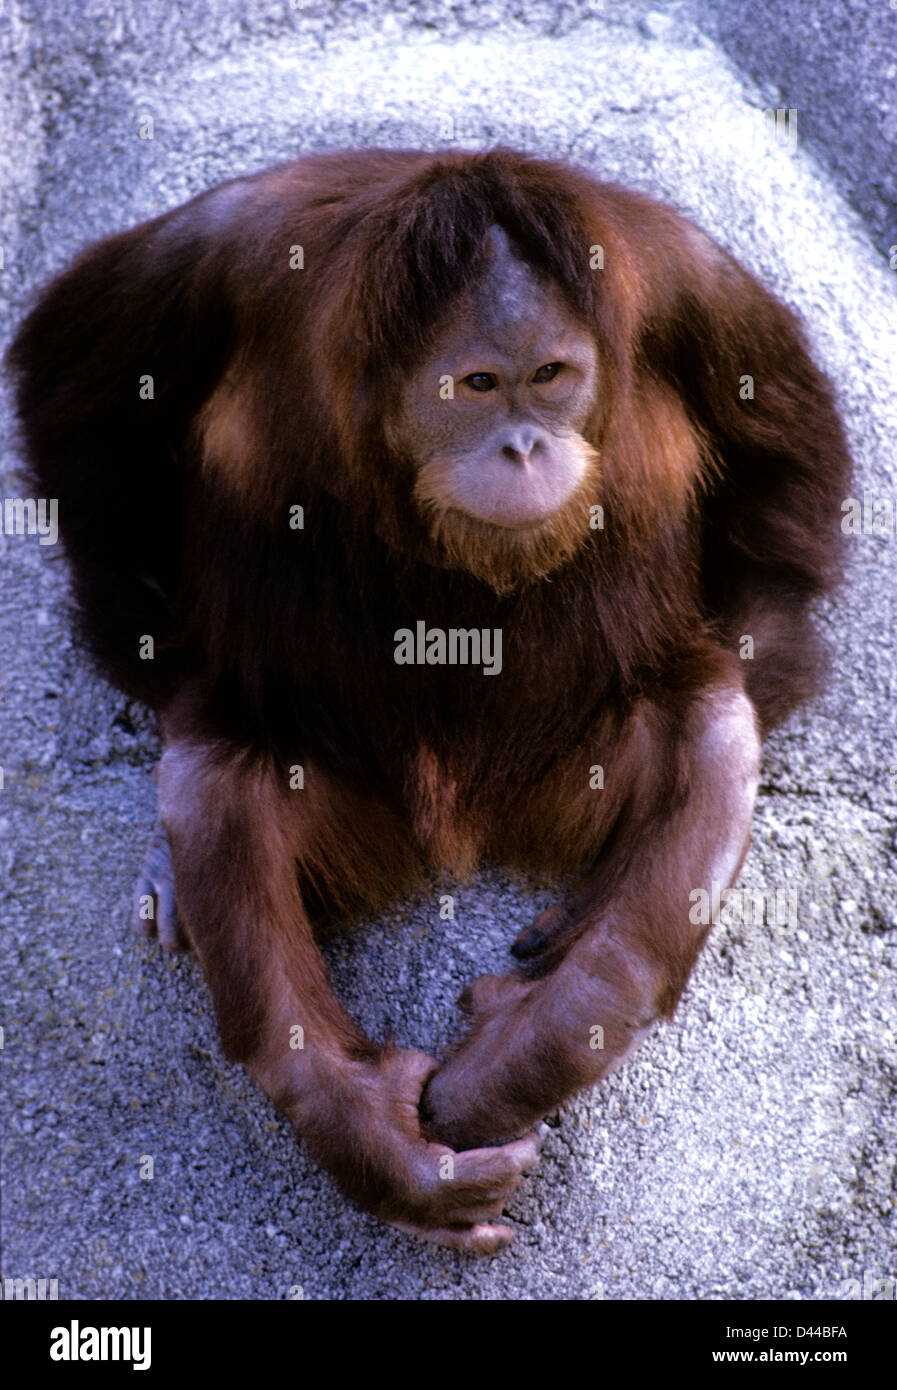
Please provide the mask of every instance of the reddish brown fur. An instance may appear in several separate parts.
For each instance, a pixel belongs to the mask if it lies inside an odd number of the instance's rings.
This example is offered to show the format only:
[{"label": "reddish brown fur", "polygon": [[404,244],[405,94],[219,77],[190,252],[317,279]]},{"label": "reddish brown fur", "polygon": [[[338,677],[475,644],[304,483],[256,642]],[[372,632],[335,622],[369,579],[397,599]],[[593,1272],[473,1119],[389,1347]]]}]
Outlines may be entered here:
[{"label": "reddish brown fur", "polygon": [[[848,456],[829,385],[812,364],[797,320],[731,258],[669,209],[566,167],[499,150],[483,154],[374,151],[309,157],[204,194],[185,206],[90,249],[40,298],[10,352],[35,491],[58,498],[86,638],[116,683],[160,711],[168,750],[160,770],[160,809],[173,860],[180,914],[209,978],[228,1054],[245,1062],[352,1196],[404,1228],[464,1249],[495,1250],[510,1237],[494,1220],[535,1153],[530,1141],[456,1155],[453,1180],[437,1171],[445,1152],[510,1139],[577,1088],[602,1077],[678,999],[705,934],[689,924],[687,896],[720,866],[730,882],[745,851],[759,727],[770,728],[811,691],[818,663],[809,607],[838,574],[838,502],[847,489]],[[414,498],[414,463],[386,442],[398,382],[422,359],[455,300],[480,280],[491,225],[500,225],[595,337],[601,382],[584,437],[598,459],[582,500],[604,507],[605,530],[557,533],[556,548],[509,592],[483,581],[505,573],[486,524],[442,547]],[[469,991],[473,1030],[444,1065],[370,1044],[332,998],[311,928],[403,895],[433,868],[464,872],[487,860],[586,873],[581,885],[516,943],[524,968]],[[505,667],[495,679],[466,668],[394,665],[393,633],[423,617],[430,626],[502,629]],[[756,639],[751,663],[732,654],[743,633]],[[157,659],[140,661],[138,640],[153,633]],[[138,378],[154,376],[154,400],[138,399]],[[288,528],[292,505],[305,507],[305,531]],[[292,245],[304,246],[305,270],[288,268]],[[289,790],[289,769],[304,767],[305,790]],[[289,1049],[290,1028],[304,1026],[305,1049]],[[754,376],[756,399],[740,399],[739,380]],[[590,269],[589,247],[604,247],[604,270]],[[588,785],[594,764],[606,770],[603,792]],[[593,1025],[605,1028],[603,1052],[588,1046]]]}]

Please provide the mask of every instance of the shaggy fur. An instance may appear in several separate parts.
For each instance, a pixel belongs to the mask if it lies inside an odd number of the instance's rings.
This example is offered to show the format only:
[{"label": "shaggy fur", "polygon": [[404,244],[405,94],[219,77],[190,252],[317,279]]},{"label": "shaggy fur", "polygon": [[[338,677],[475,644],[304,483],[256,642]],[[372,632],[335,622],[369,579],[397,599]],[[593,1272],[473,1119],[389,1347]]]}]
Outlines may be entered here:
[{"label": "shaggy fur", "polygon": [[[158,784],[181,921],[209,977],[228,1054],[246,1062],[353,1197],[409,1230],[468,1249],[496,1249],[510,1237],[491,1222],[534,1155],[518,1144],[460,1156],[453,1181],[432,1183],[433,1154],[509,1139],[578,1087],[602,1077],[677,1000],[705,935],[689,925],[689,891],[717,875],[731,882],[745,853],[758,735],[810,694],[820,665],[810,606],[839,573],[839,502],[847,491],[848,455],[829,384],[812,363],[797,319],[728,255],[670,209],[560,164],[498,149],[487,153],[378,151],[311,156],[224,186],[88,250],[41,295],[10,351],[34,493],[57,498],[84,638],[111,679],[160,713],[167,746]],[[595,336],[601,385],[584,437],[596,457],[575,503],[551,528],[497,539],[488,526],[417,504],[415,462],[387,442],[398,384],[425,356],[454,302],[481,281],[495,224]],[[474,1028],[445,1066],[370,1045],[333,999],[310,928],[404,894],[433,868],[466,872],[485,860],[586,873],[581,886],[516,943],[522,968],[467,995]],[[469,668],[395,665],[392,634],[424,618],[429,626],[502,629],[503,672],[490,680]],[[589,505],[604,508],[604,530],[588,529]],[[754,636],[753,660],[735,655],[742,634]],[[289,1051],[290,1027],[304,1027],[305,1048]],[[140,659],[142,635],[155,638],[155,659]],[[589,1049],[594,1024],[604,1027],[604,1050]],[[293,506],[304,507],[304,530],[290,528]],[[289,786],[295,766],[304,768],[304,790]]]}]

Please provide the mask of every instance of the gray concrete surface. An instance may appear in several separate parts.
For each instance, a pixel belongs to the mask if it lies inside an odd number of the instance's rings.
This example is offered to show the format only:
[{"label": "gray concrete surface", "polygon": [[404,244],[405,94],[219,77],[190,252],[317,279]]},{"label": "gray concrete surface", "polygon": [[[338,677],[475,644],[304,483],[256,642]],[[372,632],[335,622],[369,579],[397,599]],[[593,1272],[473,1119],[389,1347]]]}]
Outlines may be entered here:
[{"label": "gray concrete surface", "polygon": [[[150,772],[158,747],[148,718],[92,675],[67,635],[64,561],[34,539],[1,536],[0,847],[2,946],[2,1274],[59,1279],[60,1297],[287,1299],[299,1285],[307,1299],[712,1299],[841,1297],[866,1277],[895,1276],[895,976],[897,972],[897,536],[853,539],[849,583],[822,616],[836,659],[829,693],[769,741],[745,887],[795,891],[797,924],[717,927],[677,1015],[612,1080],[551,1118],[540,1168],[510,1208],[517,1242],[497,1260],[472,1259],[419,1244],[353,1210],[310,1162],[261,1094],[221,1056],[204,981],[191,959],[168,960],[130,934],[127,906],[155,806]],[[819,358],[838,383],[858,466],[855,490],[895,501],[897,291],[873,237],[820,162],[765,141],[760,110],[769,101],[677,7],[584,3],[358,4],[189,3],[177,6],[62,0],[50,7],[9,0],[0,16],[0,235],[5,339],[27,295],[85,241],[168,207],[219,179],[304,150],[359,143],[439,145],[450,119],[458,142],[477,147],[498,140],[580,160],[601,173],[668,198],[726,244],[806,316]],[[436,891],[328,948],[338,991],[367,1029],[409,1045],[436,1048],[458,1023],[452,1000],[471,975],[505,967],[507,945],[551,892],[495,873],[457,889],[456,923],[439,922]],[[7,397],[2,397],[3,496],[19,495]],[[864,77],[886,101],[887,54],[864,53]],[[137,139],[137,118],[154,116],[154,141]],[[154,1157],[154,1178],[141,1179],[141,1155]]]},{"label": "gray concrete surface", "polygon": [[827,165],[837,185],[861,211],[882,254],[897,242],[897,74],[897,0],[775,0],[774,4],[732,4],[730,0],[688,0],[684,8],[759,85],[769,106],[796,109],[800,137],[815,157]]}]

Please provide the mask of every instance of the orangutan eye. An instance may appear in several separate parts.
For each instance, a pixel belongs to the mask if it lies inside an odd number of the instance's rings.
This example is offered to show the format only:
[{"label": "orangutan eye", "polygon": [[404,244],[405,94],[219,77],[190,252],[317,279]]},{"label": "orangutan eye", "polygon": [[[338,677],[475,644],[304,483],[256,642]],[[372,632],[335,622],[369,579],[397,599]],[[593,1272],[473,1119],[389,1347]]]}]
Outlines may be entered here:
[{"label": "orangutan eye", "polygon": [[532,379],[533,384],[540,384],[554,380],[559,373],[563,364],[559,362],[553,362],[542,366],[537,370]]},{"label": "orangutan eye", "polygon": [[494,374],[488,373],[473,373],[464,378],[464,382],[474,390],[480,392],[486,392],[495,389],[497,385],[497,379]]}]

